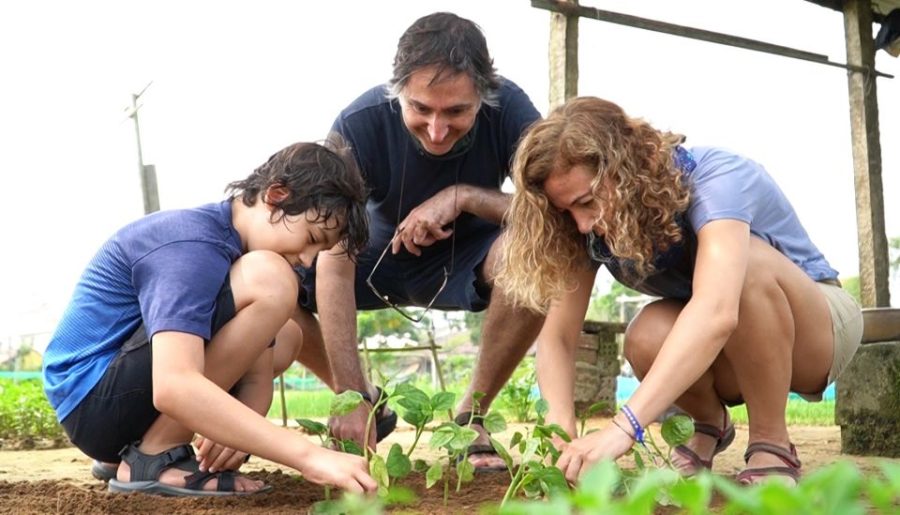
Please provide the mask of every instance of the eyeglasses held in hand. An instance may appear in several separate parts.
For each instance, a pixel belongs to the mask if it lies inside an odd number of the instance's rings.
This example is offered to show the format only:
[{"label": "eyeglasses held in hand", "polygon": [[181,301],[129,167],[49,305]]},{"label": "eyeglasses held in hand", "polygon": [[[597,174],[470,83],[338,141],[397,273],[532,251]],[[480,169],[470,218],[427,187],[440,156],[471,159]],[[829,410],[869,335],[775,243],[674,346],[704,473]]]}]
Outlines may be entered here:
[{"label": "eyeglasses held in hand", "polygon": [[447,285],[448,280],[453,268],[455,249],[455,220],[451,241],[450,266],[443,266],[443,278],[439,288],[432,298],[418,315],[414,315],[401,306],[399,306],[391,301],[388,295],[382,294],[374,285],[372,280],[375,273],[381,263],[391,248],[394,240],[390,240],[373,267],[366,280],[367,285],[376,296],[389,307],[393,309],[403,317],[415,323],[421,322],[425,317]]}]

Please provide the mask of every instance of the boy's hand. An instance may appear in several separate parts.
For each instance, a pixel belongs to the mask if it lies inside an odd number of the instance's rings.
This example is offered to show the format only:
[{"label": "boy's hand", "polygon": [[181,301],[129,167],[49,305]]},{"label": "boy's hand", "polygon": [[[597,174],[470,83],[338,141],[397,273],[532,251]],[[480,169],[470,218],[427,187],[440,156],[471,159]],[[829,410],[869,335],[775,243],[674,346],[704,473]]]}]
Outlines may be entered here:
[{"label": "boy's hand", "polygon": [[377,482],[368,474],[368,462],[362,457],[330,450],[320,447],[311,447],[302,467],[298,468],[304,478],[315,483],[335,486],[345,491],[357,493],[370,493],[377,491]]},{"label": "boy's hand", "polygon": [[198,436],[194,443],[197,450],[197,458],[200,464],[200,471],[216,472],[224,470],[238,470],[247,458],[248,454],[243,452],[232,449],[216,443],[202,436]]}]

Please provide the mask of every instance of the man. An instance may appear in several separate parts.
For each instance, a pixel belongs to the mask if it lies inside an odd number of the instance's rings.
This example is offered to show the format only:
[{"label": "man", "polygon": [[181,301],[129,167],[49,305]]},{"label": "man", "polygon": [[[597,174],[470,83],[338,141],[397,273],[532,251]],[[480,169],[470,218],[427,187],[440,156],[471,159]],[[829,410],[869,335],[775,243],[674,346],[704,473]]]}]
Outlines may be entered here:
[{"label": "man", "polygon": [[[279,333],[280,368],[286,368],[295,357],[325,380],[335,391],[358,390],[374,403],[379,392],[367,383],[361,370],[357,348],[356,309],[380,309],[403,306],[480,311],[487,308],[480,354],[472,382],[457,408],[458,420],[468,422],[474,392],[486,393],[476,414],[484,413],[539,333],[543,317],[511,306],[504,292],[491,288],[500,245],[500,225],[510,197],[500,191],[520,135],[540,115],[524,92],[511,82],[496,75],[483,34],[475,23],[449,13],[436,13],[417,20],[400,38],[390,82],[365,92],[338,116],[332,129],[351,145],[370,191],[367,208],[370,219],[370,244],[356,263],[337,252],[321,253],[314,269],[302,271],[301,306],[319,313],[320,332],[311,314],[302,310],[294,317],[298,326]],[[353,413],[330,421],[333,435],[363,443],[370,403]],[[476,417],[472,425],[481,435],[469,451],[476,469],[502,468],[504,462],[491,450],[486,432]],[[387,410],[378,413],[380,439],[394,428]],[[371,434],[366,444],[374,448],[377,435]],[[302,355],[295,343],[303,341]]]}]

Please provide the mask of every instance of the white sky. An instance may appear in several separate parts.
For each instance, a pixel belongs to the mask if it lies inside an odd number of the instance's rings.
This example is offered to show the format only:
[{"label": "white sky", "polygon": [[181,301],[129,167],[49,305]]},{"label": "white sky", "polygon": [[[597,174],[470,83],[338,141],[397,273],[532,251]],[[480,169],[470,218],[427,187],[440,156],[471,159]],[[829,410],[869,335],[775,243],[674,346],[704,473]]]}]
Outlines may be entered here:
[{"label": "white sky", "polygon": [[[0,216],[4,244],[0,256],[0,339],[10,334],[52,330],[84,265],[112,231],[143,214],[133,127],[123,112],[134,94],[153,81],[142,102],[141,127],[145,161],[156,165],[162,209],[188,207],[219,199],[227,182],[243,177],[275,151],[295,141],[322,139],[336,114],[364,90],[389,78],[398,36],[420,15],[448,9],[481,25],[499,72],[520,84],[543,114],[547,113],[549,12],[531,8],[528,0],[290,1],[5,1],[0,6],[0,160],[4,193]],[[688,134],[688,143],[726,146],[763,163],[790,197],[815,242],[844,277],[856,275],[858,264],[846,73],[840,69],[584,19],[580,23],[580,93],[606,97],[658,127]],[[801,0],[642,0],[582,0],[586,5],[757,39],[827,55],[834,61],[845,61],[842,15]],[[887,234],[900,237],[900,144],[900,79],[878,79]],[[900,77],[900,60],[879,51],[877,69]]]}]

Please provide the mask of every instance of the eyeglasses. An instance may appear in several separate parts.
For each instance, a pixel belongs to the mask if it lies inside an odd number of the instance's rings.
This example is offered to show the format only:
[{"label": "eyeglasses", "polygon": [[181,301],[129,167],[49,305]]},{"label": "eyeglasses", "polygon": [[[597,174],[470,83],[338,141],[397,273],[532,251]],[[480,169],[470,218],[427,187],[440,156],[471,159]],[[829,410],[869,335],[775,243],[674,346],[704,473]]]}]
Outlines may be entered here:
[{"label": "eyeglasses", "polygon": [[447,285],[450,276],[453,270],[455,251],[455,243],[456,233],[454,220],[451,241],[450,264],[443,267],[443,278],[437,291],[420,314],[414,315],[401,306],[399,306],[391,301],[388,295],[382,294],[373,284],[372,279],[376,271],[391,248],[394,241],[394,237],[390,240],[376,262],[366,280],[367,285],[376,296],[389,307],[393,309],[402,316],[412,322],[417,323],[421,322],[425,317]]}]

